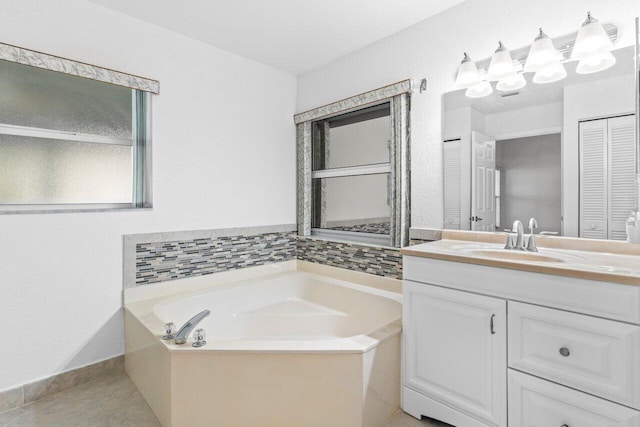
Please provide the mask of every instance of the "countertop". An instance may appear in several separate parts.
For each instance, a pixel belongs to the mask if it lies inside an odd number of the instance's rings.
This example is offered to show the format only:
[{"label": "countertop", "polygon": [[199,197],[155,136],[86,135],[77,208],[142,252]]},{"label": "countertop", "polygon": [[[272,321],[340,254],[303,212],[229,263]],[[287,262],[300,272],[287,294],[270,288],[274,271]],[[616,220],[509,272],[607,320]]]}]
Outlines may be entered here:
[{"label": "countertop", "polygon": [[530,272],[631,285],[640,286],[640,246],[622,242],[606,241],[559,237],[535,236],[540,255],[563,259],[562,261],[550,262],[497,258],[480,253],[484,250],[493,251],[503,249],[506,237],[505,233],[491,233],[448,231],[444,230],[442,240],[406,247],[401,250],[402,255],[422,257],[457,262],[526,271]]}]

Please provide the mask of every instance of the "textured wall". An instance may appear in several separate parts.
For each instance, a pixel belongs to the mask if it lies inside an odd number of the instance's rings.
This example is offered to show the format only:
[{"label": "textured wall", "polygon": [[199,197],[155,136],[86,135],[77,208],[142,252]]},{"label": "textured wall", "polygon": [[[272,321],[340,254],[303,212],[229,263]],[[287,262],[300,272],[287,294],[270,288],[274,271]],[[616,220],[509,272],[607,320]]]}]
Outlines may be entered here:
[{"label": "textured wall", "polygon": [[152,113],[154,210],[95,213],[8,215],[0,217],[0,283],[4,289],[0,303],[6,344],[0,352],[0,391],[124,353],[122,315],[122,238],[123,234],[295,223],[295,135],[292,120],[295,105],[296,77],[82,0],[39,1],[35,0],[8,0],[0,2],[0,41],[161,81],[161,94],[153,98]]}]

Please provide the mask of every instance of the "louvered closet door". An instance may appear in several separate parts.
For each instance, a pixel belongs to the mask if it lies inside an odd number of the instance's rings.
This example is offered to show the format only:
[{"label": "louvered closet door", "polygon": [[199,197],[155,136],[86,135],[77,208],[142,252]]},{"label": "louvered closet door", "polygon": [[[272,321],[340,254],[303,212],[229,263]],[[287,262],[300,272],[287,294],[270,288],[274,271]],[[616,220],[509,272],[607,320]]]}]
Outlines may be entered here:
[{"label": "louvered closet door", "polygon": [[608,229],[608,238],[615,240],[626,240],[626,234],[625,223],[631,212],[635,210],[635,166],[636,158],[635,135],[635,115],[608,119],[608,135],[609,139],[608,150],[609,190]]},{"label": "louvered closet door", "polygon": [[608,130],[607,119],[584,122],[579,123],[580,146],[580,237],[599,239],[607,239],[607,201],[608,197],[607,184],[607,160],[608,156],[607,149]]},{"label": "louvered closet door", "polygon": [[461,144],[460,140],[444,141],[443,152],[444,186],[444,229],[454,229],[459,230],[461,222],[461,205],[460,201],[461,193]]}]

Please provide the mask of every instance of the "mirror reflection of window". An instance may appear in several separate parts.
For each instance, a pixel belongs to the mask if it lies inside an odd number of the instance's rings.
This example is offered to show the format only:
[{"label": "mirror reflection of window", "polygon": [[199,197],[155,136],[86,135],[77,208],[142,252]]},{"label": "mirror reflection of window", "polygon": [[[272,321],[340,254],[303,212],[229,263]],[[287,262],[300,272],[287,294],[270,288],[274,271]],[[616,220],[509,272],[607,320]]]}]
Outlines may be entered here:
[{"label": "mirror reflection of window", "polygon": [[312,228],[343,232],[353,232],[389,236],[390,232],[390,151],[391,131],[390,104],[387,102],[379,105],[314,122],[312,128]]}]

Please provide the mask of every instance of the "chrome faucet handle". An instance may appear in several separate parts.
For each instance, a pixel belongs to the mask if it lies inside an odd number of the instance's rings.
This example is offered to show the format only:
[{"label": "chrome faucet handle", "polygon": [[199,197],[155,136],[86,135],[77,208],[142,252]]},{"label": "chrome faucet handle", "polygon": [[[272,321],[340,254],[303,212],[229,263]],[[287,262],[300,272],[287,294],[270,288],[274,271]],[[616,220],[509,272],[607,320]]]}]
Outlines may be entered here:
[{"label": "chrome faucet handle", "polygon": [[533,235],[535,230],[536,229],[538,228],[538,224],[536,219],[532,217],[532,218],[529,219],[528,227],[529,231],[530,234]]},{"label": "chrome faucet handle", "polygon": [[528,239],[526,250],[530,252],[538,252],[538,250],[535,241],[535,235],[532,233],[531,233]]},{"label": "chrome faucet handle", "polygon": [[506,240],[504,248],[505,249],[509,250],[514,249],[512,235],[508,233],[506,235]]},{"label": "chrome faucet handle", "polygon": [[205,329],[199,328],[201,329],[197,329],[194,333],[194,341],[192,345],[194,347],[198,348],[204,346],[206,343],[206,334],[204,330]]},{"label": "chrome faucet handle", "polygon": [[169,322],[164,325],[163,330],[163,335],[162,339],[165,340],[170,340],[175,338],[175,336],[177,329],[174,323],[173,322]]}]

